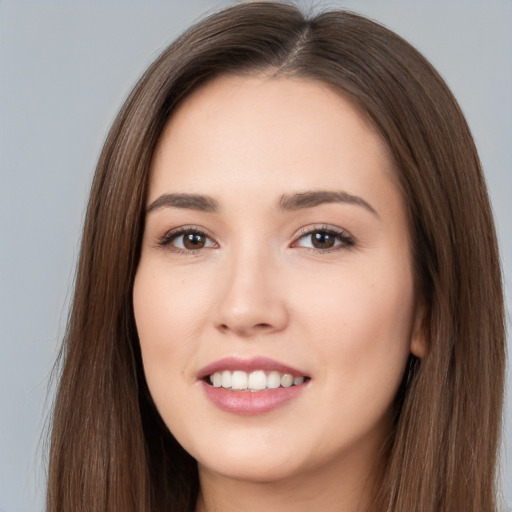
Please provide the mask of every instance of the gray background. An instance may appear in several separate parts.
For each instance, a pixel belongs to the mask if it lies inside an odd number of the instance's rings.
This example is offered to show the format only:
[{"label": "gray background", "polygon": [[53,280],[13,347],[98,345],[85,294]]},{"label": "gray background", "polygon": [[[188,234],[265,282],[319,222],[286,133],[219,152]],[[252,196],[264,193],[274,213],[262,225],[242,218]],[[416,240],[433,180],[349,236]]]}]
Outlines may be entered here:
[{"label": "gray background", "polygon": [[[128,91],[143,70],[175,36],[203,14],[227,3],[219,1],[44,1],[0,1],[0,286],[0,512],[39,511],[44,509],[44,430],[52,394],[49,377],[65,323],[87,192],[94,166],[107,130]],[[512,232],[510,219],[512,190],[512,0],[434,1],[362,1],[304,2],[308,5],[344,6],[377,19],[406,38],[428,57],[444,76],[458,98],[474,134],[486,172],[500,237],[510,317],[512,288]],[[505,413],[507,443],[503,451],[503,495],[508,507],[512,506],[512,394]]]}]

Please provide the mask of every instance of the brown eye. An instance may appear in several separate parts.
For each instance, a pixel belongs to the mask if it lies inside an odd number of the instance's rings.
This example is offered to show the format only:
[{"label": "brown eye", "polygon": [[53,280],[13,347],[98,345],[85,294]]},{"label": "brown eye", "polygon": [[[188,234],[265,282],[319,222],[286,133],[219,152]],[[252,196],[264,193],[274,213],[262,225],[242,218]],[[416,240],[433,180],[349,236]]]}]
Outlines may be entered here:
[{"label": "brown eye", "polygon": [[212,239],[203,232],[195,229],[185,228],[176,230],[165,235],[159,243],[160,247],[167,247],[177,250],[174,252],[180,252],[185,253],[205,249],[219,247]]},{"label": "brown eye", "polygon": [[206,244],[206,236],[202,234],[198,233],[188,233],[183,236],[183,247],[189,250],[194,250],[203,248]]},{"label": "brown eye", "polygon": [[311,243],[314,248],[321,249],[329,249],[335,246],[336,240],[338,237],[333,235],[330,233],[323,231],[318,231],[311,234]]},{"label": "brown eye", "polygon": [[348,249],[355,245],[355,241],[349,233],[343,230],[334,230],[334,228],[316,228],[302,234],[292,245],[294,247],[300,247],[317,250],[318,252],[342,249]]}]

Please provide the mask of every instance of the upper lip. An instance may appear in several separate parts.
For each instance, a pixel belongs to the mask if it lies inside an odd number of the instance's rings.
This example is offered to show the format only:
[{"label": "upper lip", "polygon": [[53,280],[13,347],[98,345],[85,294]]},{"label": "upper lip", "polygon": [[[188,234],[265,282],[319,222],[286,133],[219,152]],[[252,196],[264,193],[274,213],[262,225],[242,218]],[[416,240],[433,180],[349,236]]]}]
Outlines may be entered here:
[{"label": "upper lip", "polygon": [[214,373],[226,370],[233,371],[240,370],[249,373],[257,370],[272,371],[277,371],[281,373],[286,373],[297,377],[299,376],[308,377],[303,371],[267,357],[255,357],[249,358],[229,357],[225,357],[203,367],[198,373],[198,379],[202,379]]}]

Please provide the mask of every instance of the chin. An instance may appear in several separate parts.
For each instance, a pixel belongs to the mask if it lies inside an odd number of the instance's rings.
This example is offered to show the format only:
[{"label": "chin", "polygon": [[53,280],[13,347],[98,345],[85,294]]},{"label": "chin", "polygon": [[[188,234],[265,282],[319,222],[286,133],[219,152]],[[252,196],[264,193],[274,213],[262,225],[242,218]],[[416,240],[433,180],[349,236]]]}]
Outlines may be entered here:
[{"label": "chin", "polygon": [[300,469],[290,460],[284,460],[271,457],[265,457],[269,460],[264,460],[255,461],[254,458],[248,459],[242,459],[239,457],[230,457],[228,456],[221,461],[205,461],[206,463],[198,462],[199,472],[213,472],[224,478],[240,481],[256,483],[266,483],[282,481],[292,477],[300,473]]},{"label": "chin", "polygon": [[218,438],[214,448],[212,445],[200,447],[189,451],[196,458],[200,471],[212,472],[226,478],[260,483],[283,480],[301,472],[301,467],[309,467],[307,461],[311,459],[307,454],[301,454],[296,448],[301,445],[292,439],[288,444],[281,439],[278,443],[266,438],[256,433],[250,443],[250,436],[240,436],[237,440],[231,436],[223,442]]}]

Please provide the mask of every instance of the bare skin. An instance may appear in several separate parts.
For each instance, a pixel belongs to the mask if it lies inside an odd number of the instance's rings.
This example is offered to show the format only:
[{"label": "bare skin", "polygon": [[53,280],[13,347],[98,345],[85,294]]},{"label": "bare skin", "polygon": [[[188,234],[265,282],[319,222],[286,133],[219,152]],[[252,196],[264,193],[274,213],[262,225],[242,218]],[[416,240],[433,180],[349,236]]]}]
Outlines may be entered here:
[{"label": "bare skin", "polygon": [[[299,512],[317,511],[360,512],[367,510],[376,480],[379,454],[390,430],[391,407],[410,352],[422,356],[421,313],[414,291],[406,213],[403,200],[393,181],[393,169],[383,141],[347,100],[321,83],[289,78],[225,76],[198,89],[174,113],[162,135],[152,163],[143,247],[134,287],[134,309],[147,382],[161,416],[178,441],[198,462],[201,486],[196,512],[277,510]],[[203,375],[205,367],[223,370],[224,359],[248,366],[259,357],[289,367],[303,380],[283,403],[265,402],[276,390],[260,390],[265,409],[256,413],[244,392],[213,387],[214,374]],[[243,409],[229,400],[236,395],[250,408]]]}]

